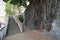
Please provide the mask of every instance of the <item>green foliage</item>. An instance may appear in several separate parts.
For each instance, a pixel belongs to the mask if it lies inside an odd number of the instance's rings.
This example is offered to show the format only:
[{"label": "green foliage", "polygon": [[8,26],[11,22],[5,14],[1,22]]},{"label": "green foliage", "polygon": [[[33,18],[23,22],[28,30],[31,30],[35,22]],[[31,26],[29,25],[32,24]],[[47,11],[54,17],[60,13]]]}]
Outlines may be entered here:
[{"label": "green foliage", "polygon": [[6,10],[7,14],[12,15],[15,13],[12,11],[11,10],[11,6],[10,2],[12,0],[9,0],[8,2],[7,0],[6,6]]},{"label": "green foliage", "polygon": [[24,19],[22,15],[19,15],[18,18],[22,23]]},{"label": "green foliage", "polygon": [[6,2],[10,1],[10,4],[21,6],[21,5],[25,7],[27,7],[26,1],[30,1],[28,0],[10,0],[12,1],[8,0],[3,0]]},{"label": "green foliage", "polygon": [[6,3],[6,12],[11,15],[12,14],[13,14],[15,13],[11,11],[11,5],[17,5],[18,7],[23,6],[26,8],[27,7],[27,3],[25,3],[29,0],[4,0]]},{"label": "green foliage", "polygon": [[8,2],[10,0],[3,0],[4,2]]},{"label": "green foliage", "polygon": [[11,4],[8,2],[10,2],[9,0],[6,4],[6,11],[9,15],[11,11]]}]

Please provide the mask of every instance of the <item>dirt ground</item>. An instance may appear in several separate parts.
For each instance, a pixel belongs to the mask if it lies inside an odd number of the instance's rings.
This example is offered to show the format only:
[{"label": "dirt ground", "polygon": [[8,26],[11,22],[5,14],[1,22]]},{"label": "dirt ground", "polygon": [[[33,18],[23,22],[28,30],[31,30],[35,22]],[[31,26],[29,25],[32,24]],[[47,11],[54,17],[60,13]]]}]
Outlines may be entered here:
[{"label": "dirt ground", "polygon": [[21,33],[19,30],[18,26],[12,17],[11,19],[10,17],[9,22],[7,35],[7,38],[6,36],[4,40],[53,40],[53,39],[47,36],[43,33],[38,30],[36,30],[24,29],[24,32]]},{"label": "dirt ground", "polygon": [[45,34],[39,31],[26,29],[23,33],[18,33],[11,35],[7,36],[6,39],[7,40],[54,40],[49,37],[45,35],[43,35]]}]

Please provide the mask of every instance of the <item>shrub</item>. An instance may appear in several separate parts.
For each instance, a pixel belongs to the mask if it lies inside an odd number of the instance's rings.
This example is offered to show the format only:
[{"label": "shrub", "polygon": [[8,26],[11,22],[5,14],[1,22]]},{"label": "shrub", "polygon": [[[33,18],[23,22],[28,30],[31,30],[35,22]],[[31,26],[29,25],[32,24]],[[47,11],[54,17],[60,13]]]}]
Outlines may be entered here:
[{"label": "shrub", "polygon": [[23,16],[23,15],[19,15],[18,18],[22,23],[24,19]]}]

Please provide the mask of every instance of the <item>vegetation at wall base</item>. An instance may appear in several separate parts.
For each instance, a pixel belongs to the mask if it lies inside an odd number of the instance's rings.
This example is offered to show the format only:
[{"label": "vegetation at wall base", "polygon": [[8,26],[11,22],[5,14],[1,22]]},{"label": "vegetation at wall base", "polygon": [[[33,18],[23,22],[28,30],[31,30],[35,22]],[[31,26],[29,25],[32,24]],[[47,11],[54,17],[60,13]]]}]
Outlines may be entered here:
[{"label": "vegetation at wall base", "polygon": [[18,18],[20,21],[21,22],[25,21],[24,20],[23,16],[21,15],[19,15]]}]

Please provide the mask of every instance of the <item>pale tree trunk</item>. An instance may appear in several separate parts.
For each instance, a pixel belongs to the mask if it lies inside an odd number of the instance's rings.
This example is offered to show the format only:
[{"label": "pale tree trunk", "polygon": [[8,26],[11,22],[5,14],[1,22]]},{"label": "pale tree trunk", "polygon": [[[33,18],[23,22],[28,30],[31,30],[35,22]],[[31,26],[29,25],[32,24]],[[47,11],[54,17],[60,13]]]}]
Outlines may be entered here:
[{"label": "pale tree trunk", "polygon": [[57,0],[32,0],[30,3],[30,4],[25,11],[25,24],[28,28],[35,29],[40,29],[38,30],[47,29],[45,30],[50,31],[52,27],[52,23],[56,16],[56,12],[57,4]]}]

